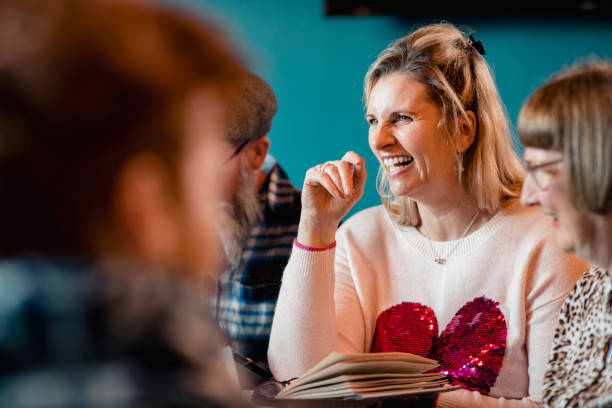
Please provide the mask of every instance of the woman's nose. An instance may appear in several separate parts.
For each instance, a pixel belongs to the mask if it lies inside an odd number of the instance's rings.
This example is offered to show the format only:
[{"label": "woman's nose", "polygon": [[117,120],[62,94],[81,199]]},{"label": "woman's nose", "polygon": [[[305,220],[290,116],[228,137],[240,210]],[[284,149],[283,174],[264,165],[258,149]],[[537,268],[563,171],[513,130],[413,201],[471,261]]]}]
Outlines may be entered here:
[{"label": "woman's nose", "polygon": [[521,194],[521,203],[526,206],[536,205],[539,204],[538,193],[538,189],[534,182],[533,177],[529,174],[527,174],[523,182]]},{"label": "woman's nose", "polygon": [[376,151],[381,150],[393,144],[396,140],[391,131],[387,127],[383,125],[378,126],[370,128],[369,137],[371,149]]}]

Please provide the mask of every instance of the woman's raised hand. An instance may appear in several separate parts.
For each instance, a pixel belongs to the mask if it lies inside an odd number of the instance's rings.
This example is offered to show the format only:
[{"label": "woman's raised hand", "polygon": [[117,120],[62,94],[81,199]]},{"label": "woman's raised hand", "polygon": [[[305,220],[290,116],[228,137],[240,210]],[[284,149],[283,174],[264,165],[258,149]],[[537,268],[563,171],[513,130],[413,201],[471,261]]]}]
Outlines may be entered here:
[{"label": "woman's raised hand", "polygon": [[298,234],[298,241],[304,245],[318,247],[329,245],[335,240],[335,232],[341,220],[355,203],[360,199],[363,194],[366,177],[365,160],[355,152],[350,151],[345,154],[341,160],[329,161],[309,169],[306,174],[302,194],[302,210]]}]

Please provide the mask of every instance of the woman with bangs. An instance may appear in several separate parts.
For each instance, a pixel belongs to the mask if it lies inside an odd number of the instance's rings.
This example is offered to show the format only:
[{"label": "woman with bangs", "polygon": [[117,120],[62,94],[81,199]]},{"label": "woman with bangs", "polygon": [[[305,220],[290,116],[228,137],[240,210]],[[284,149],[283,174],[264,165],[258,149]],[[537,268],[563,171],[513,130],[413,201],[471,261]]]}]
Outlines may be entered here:
[{"label": "woman with bangs", "polygon": [[441,370],[464,389],[439,394],[435,403],[441,407],[537,406],[541,398],[542,380],[559,307],[586,264],[564,253],[548,237],[552,227],[537,209],[521,207],[518,199],[525,171],[512,147],[506,116],[480,44],[448,23],[425,26],[389,46],[371,66],[364,81],[370,147],[380,163],[379,183],[382,205],[367,209],[350,218],[337,230],[339,222],[362,195],[366,177],[363,157],[350,150],[343,158],[315,166],[307,171],[302,194],[302,211],[298,234],[284,277],[277,306],[268,353],[271,368],[279,380],[299,376],[331,352],[409,352],[439,360]]},{"label": "woman with bangs", "polygon": [[612,273],[612,142],[612,62],[595,62],[562,70],[531,95],[520,113],[518,124],[519,135],[526,148],[524,153],[528,174],[523,187],[522,198],[525,205],[538,205],[551,219],[555,237],[564,251],[572,252],[596,265],[585,273],[562,305],[554,337],[548,368],[544,378],[544,402],[550,407],[612,407]]}]

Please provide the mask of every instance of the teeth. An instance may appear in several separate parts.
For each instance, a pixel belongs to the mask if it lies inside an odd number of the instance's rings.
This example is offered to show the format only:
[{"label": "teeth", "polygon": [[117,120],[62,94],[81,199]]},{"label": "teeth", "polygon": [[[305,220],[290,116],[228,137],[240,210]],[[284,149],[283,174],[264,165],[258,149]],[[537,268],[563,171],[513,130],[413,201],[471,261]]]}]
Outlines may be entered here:
[{"label": "teeth", "polygon": [[395,156],[397,157],[383,159],[383,165],[391,170],[393,170],[399,167],[398,164],[408,163],[408,164],[412,162],[413,158],[410,156],[398,156],[400,157]]}]

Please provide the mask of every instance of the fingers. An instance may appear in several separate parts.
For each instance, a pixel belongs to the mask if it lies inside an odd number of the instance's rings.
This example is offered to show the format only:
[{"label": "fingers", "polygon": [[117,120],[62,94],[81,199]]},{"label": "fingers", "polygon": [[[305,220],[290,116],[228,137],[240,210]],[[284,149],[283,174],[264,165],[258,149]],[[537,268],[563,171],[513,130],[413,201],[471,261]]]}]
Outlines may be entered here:
[{"label": "fingers", "polygon": [[329,174],[346,198],[352,195],[354,191],[354,183],[353,179],[354,175],[354,167],[352,163],[342,160],[330,162],[326,162],[325,170],[326,174]]},{"label": "fingers", "polygon": [[342,199],[345,197],[332,178],[325,171],[323,165],[319,165],[312,168],[307,171],[305,180],[304,184],[313,186],[320,185],[331,195],[336,198]]},{"label": "fingers", "polygon": [[361,193],[364,187],[366,174],[364,164],[366,160],[354,152],[349,152],[344,155],[343,160],[330,161],[316,166],[310,169],[307,173],[307,181],[317,183],[324,187],[333,197],[344,199],[352,197],[356,191]]},{"label": "fingers", "polygon": [[319,167],[319,171],[321,176],[321,183],[335,198],[345,199],[345,194],[342,187],[342,182],[339,173],[336,168],[331,162],[327,162]]},{"label": "fingers", "polygon": [[346,161],[349,162],[355,166],[359,166],[364,164],[365,160],[365,159],[353,151],[349,151],[343,156],[342,161]]},{"label": "fingers", "polygon": [[320,170],[324,176],[326,176],[330,178],[340,193],[342,197],[340,198],[345,198],[346,196],[345,182],[342,179],[341,174],[339,170],[340,164],[336,162],[327,162],[321,166]]},{"label": "fingers", "polygon": [[343,156],[342,160],[351,163],[352,167],[353,175],[353,185],[355,190],[363,191],[363,190],[367,176],[367,173],[365,167],[365,159],[353,151],[349,151]]},{"label": "fingers", "polygon": [[333,161],[327,162],[321,166],[322,171],[332,179],[337,187],[342,193],[345,198],[350,197],[354,192],[354,165],[350,162],[342,160]]}]

